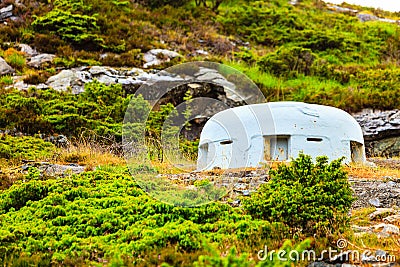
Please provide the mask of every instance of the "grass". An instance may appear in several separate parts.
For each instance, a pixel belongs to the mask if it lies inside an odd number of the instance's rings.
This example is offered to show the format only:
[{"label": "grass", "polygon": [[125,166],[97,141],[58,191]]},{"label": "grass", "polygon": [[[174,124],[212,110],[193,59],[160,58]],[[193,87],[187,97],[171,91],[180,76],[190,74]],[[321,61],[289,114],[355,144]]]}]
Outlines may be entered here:
[{"label": "grass", "polygon": [[367,233],[360,235],[355,235],[350,232],[345,234],[348,246],[347,245],[346,249],[351,250],[359,250],[360,254],[366,251],[371,251],[373,255],[376,250],[381,250],[386,251],[390,255],[394,255],[397,263],[399,263],[400,257],[400,244],[395,236],[389,237],[379,237],[373,233]]},{"label": "grass", "polygon": [[239,61],[225,60],[223,63],[243,73],[249,77],[257,86],[259,86],[263,93],[267,98],[268,102],[268,95],[275,95],[279,100],[279,95],[281,95],[282,85],[282,80],[268,73],[260,71],[257,66],[253,65],[248,66],[248,65],[244,63]]},{"label": "grass", "polygon": [[[118,147],[114,145],[102,145],[100,141],[93,140],[86,138],[79,138],[75,139],[64,148],[59,149],[47,142],[43,142],[41,139],[32,137],[13,137],[5,135],[0,141],[2,157],[10,160],[17,164],[22,159],[32,159],[37,161],[50,160],[62,164],[75,163],[86,166],[90,169],[98,166],[107,165],[119,166],[127,163],[121,154],[117,153]],[[345,167],[350,177],[381,180],[383,179],[400,178],[400,169],[388,166],[381,166],[375,167],[355,165],[350,165]],[[156,160],[150,161],[151,165],[161,173],[172,174],[194,171],[196,162],[195,160],[184,159],[181,154],[170,153],[166,159],[162,162]],[[211,172],[216,175],[224,173],[227,170],[214,170],[204,173],[208,176]],[[270,162],[264,167],[275,169],[279,164],[275,162]],[[254,170],[257,168],[246,168],[245,171]]]},{"label": "grass", "polygon": [[263,72],[255,65],[247,65],[246,63],[238,61],[226,60],[224,63],[242,72],[250,78],[260,89],[266,98],[266,102],[271,101],[296,101],[329,105],[345,109],[348,109],[347,103],[353,99],[352,93],[354,95],[358,93],[352,88],[357,88],[357,84],[353,84],[343,85],[338,81],[331,79],[323,79],[319,77],[299,75],[298,77],[291,78],[277,77],[267,72]]},{"label": "grass", "polygon": [[373,179],[377,180],[392,179],[392,178],[396,179],[400,178],[400,170],[388,167],[376,167],[362,166],[350,165],[352,166],[347,166],[346,169],[350,177],[358,178]]},{"label": "grass", "polygon": [[5,86],[10,85],[14,83],[14,81],[11,75],[4,75],[6,76],[1,76],[0,79],[0,86],[5,85]]},{"label": "grass", "polygon": [[[385,251],[390,255],[395,257],[390,258],[389,261],[394,261],[399,263],[400,257],[400,243],[398,239],[398,236],[394,235],[385,237],[377,235],[378,229],[371,232],[360,233],[356,233],[352,230],[348,230],[343,234],[343,238],[347,240],[347,245],[346,250],[357,250],[360,254],[366,251],[371,251],[373,255],[376,250],[381,250]],[[369,217],[370,214],[377,210],[375,207],[365,207],[367,208],[362,208],[352,211],[351,218],[351,225],[355,225],[363,227],[372,227],[377,224],[382,223],[382,219],[377,219],[373,223]]]},{"label": "grass", "polygon": [[355,210],[352,211],[351,219],[351,223],[352,225],[363,226],[367,226],[371,224],[371,223],[368,216],[375,211],[376,211],[376,208],[374,207],[366,207],[368,208],[363,208]]},{"label": "grass", "polygon": [[20,52],[12,48],[10,48],[5,51],[4,52],[5,61],[12,67],[20,71],[22,71],[26,66],[26,60],[22,52]]},{"label": "grass", "polygon": [[83,139],[77,140],[70,144],[64,149],[62,149],[56,158],[56,162],[61,164],[76,163],[80,165],[86,166],[88,170],[93,169],[97,167],[105,165],[118,166],[126,164],[124,158],[113,153],[113,146],[103,146],[96,142],[82,138]]}]

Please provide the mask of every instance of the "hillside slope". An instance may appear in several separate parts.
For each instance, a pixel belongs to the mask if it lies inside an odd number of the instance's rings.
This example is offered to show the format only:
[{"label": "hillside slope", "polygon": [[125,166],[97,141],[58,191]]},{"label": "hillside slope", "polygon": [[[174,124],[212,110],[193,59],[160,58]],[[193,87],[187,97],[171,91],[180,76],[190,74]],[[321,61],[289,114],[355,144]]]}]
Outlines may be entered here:
[{"label": "hillside slope", "polygon": [[[14,17],[8,18],[0,26],[1,56],[5,57],[8,48],[16,43],[28,43],[41,52],[54,53],[58,56],[50,67],[69,67],[85,65],[132,66],[143,67],[143,53],[155,48],[165,48],[179,52],[183,57],[157,67],[161,68],[181,62],[205,59],[227,63],[245,72],[261,87],[268,101],[293,100],[333,105],[351,111],[358,111],[363,108],[393,109],[399,107],[399,90],[400,34],[398,25],[379,21],[362,22],[352,13],[333,12],[323,1],[299,1],[293,6],[285,0],[263,1],[218,1],[204,5],[198,0],[199,7],[192,1],[161,1],[149,0],[136,2],[128,1],[87,0],[81,1],[16,1],[10,0],[1,2],[0,7],[7,7],[12,4]],[[373,10],[376,15],[396,18],[397,14]],[[22,65],[19,69],[19,73],[33,72]],[[49,75],[44,69],[38,74],[46,79]],[[214,4],[221,2],[217,9]]]}]

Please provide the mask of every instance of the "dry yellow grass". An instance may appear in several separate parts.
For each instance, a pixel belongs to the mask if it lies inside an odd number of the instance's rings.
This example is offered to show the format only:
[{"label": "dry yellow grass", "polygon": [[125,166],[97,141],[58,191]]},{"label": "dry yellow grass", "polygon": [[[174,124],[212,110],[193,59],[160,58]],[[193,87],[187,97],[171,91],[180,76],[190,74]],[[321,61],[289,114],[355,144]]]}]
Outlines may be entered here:
[{"label": "dry yellow grass", "polygon": [[121,156],[116,155],[111,151],[110,147],[104,146],[99,145],[94,142],[84,140],[80,140],[70,144],[66,149],[60,149],[60,151],[56,158],[56,162],[62,164],[71,163],[75,163],[86,166],[88,170],[92,169],[95,167],[103,165],[113,165],[113,166],[126,164],[125,159]]},{"label": "dry yellow grass", "polygon": [[399,169],[395,169],[388,167],[380,167],[358,166],[346,166],[345,168],[348,173],[349,177],[360,178],[371,179],[375,179],[379,180],[391,178],[400,178],[400,171]]}]

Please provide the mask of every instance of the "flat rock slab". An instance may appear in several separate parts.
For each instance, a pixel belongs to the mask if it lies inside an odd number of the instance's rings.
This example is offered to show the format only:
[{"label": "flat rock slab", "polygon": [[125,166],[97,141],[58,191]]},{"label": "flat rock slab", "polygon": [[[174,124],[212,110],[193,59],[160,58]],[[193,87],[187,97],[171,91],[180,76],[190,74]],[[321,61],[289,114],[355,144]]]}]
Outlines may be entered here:
[{"label": "flat rock slab", "polygon": [[85,166],[80,166],[76,164],[63,165],[57,164],[53,164],[46,162],[32,162],[22,166],[22,170],[27,170],[31,167],[35,167],[39,169],[40,170],[42,174],[49,176],[58,176],[62,177],[67,176],[73,174],[77,174],[81,173],[85,171]]},{"label": "flat rock slab", "polygon": [[389,235],[387,236],[394,235],[398,235],[400,234],[400,230],[399,227],[396,226],[391,224],[381,223],[382,224],[375,225],[372,227],[376,230],[380,231],[380,233],[385,234]]}]

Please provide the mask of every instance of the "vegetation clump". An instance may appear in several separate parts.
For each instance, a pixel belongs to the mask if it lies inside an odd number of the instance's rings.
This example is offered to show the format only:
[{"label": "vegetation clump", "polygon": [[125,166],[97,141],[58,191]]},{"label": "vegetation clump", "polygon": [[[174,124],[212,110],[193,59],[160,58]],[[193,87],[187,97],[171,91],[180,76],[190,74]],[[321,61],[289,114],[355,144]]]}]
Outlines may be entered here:
[{"label": "vegetation clump", "polygon": [[318,157],[314,164],[311,157],[300,153],[298,158],[293,160],[289,165],[282,164],[275,170],[270,171],[271,180],[267,183],[260,186],[259,190],[249,198],[244,200],[244,209],[250,214],[256,218],[261,218],[270,221],[276,221],[281,222],[287,225],[295,232],[299,232],[307,235],[316,233],[323,234],[335,232],[348,224],[348,213],[354,199],[352,195],[352,191],[349,185],[346,174],[341,164],[342,159],[336,160],[328,164],[327,157]]},{"label": "vegetation clump", "polygon": [[31,160],[44,159],[47,157],[51,157],[55,153],[56,147],[52,143],[43,141],[42,139],[33,137],[26,136],[20,137],[15,137],[8,135],[2,135],[0,138],[0,158],[4,158],[10,160],[19,160],[24,159]]},{"label": "vegetation clump", "polygon": [[127,168],[115,167],[103,167],[93,172],[87,172],[60,180],[52,179],[43,180],[31,179],[25,182],[17,182],[9,188],[0,192],[0,217],[2,221],[0,229],[0,261],[14,263],[18,258],[25,259],[24,262],[37,264],[42,261],[50,260],[55,264],[93,264],[118,258],[126,265],[144,266],[146,263],[157,264],[164,262],[175,265],[188,265],[197,260],[198,256],[209,254],[207,247],[216,245],[218,249],[224,249],[225,244],[236,245],[241,252],[247,246],[261,247],[265,240],[275,237],[285,237],[279,224],[256,220],[225,204],[214,203],[196,208],[183,208],[175,207],[156,201],[144,193],[137,185],[134,178],[128,172]]}]

